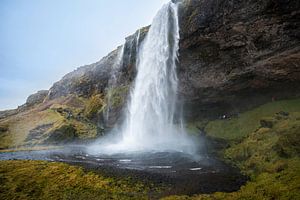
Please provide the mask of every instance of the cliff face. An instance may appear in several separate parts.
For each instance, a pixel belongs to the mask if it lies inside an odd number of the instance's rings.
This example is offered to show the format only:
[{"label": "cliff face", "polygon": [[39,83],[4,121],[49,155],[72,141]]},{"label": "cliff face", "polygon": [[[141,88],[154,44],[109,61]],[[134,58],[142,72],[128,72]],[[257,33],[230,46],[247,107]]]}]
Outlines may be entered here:
[{"label": "cliff face", "polygon": [[[178,98],[183,105],[186,119],[191,120],[207,118],[218,118],[222,115],[233,115],[269,101],[300,96],[300,40],[300,2],[295,0],[182,0],[179,8],[180,20],[180,53],[178,67],[179,89]],[[85,133],[92,129],[96,129],[99,135],[99,129],[112,127],[121,117],[131,85],[136,73],[136,57],[138,49],[146,35],[149,27],[145,27],[126,38],[122,63],[116,77],[116,83],[112,86],[108,85],[114,72],[113,67],[122,48],[120,47],[98,62],[93,64],[81,67],[65,76],[51,87],[46,97],[40,98],[45,94],[32,96],[30,103],[22,106],[17,110],[0,113],[0,125],[10,131],[9,122],[22,113],[38,113],[45,112],[50,109],[63,118],[72,127],[79,129]],[[55,127],[56,121],[50,119],[48,133]],[[27,130],[43,130],[35,127],[42,124],[35,124]],[[92,124],[92,127],[88,126],[80,126],[77,124]],[[108,95],[111,102],[108,110]],[[46,118],[54,113],[47,113]],[[61,129],[61,124],[56,126]],[[98,135],[93,133],[93,137]]]},{"label": "cliff face", "polygon": [[[225,0],[221,1],[217,0],[186,0],[181,2],[180,11],[180,21],[181,33],[178,75],[180,81],[179,88],[179,97],[184,105],[186,118],[215,118],[221,115],[231,115],[272,100],[295,97],[300,95],[300,78],[299,65],[300,61],[299,46],[300,31],[299,20],[300,16],[299,9],[299,1],[294,0],[260,1],[256,0],[246,1]],[[107,57],[83,70],[69,74],[51,88],[50,98],[73,93],[88,96],[95,91],[105,92],[110,75],[110,70],[116,56],[116,51]],[[121,74],[119,74],[118,85],[122,86],[130,84],[135,75],[136,41],[138,32],[126,39],[124,58]],[[112,110],[112,118],[108,123],[112,125],[117,119],[121,108]],[[147,31],[145,27],[139,42],[142,41]]]},{"label": "cliff face", "polygon": [[[110,107],[108,118],[103,117],[104,112],[100,113],[96,116],[95,121],[99,120],[103,127],[104,126],[112,127],[118,120],[121,114],[122,108],[124,107],[131,82],[134,80],[136,72],[136,56],[139,45],[145,37],[149,27],[143,27],[134,34],[126,38],[124,45],[123,55],[119,55],[122,50],[121,46],[96,63],[81,67],[65,76],[51,87],[47,99],[52,100],[62,96],[75,95],[82,97],[89,98],[95,94],[103,94],[105,98],[108,97],[109,93],[113,93],[114,99],[111,101],[116,101]],[[118,59],[118,55],[122,57],[121,65],[117,71],[113,69]],[[116,76],[116,81],[114,85],[110,85],[109,83],[113,76]],[[103,99],[107,102],[107,98]]]},{"label": "cliff face", "polygon": [[179,76],[180,80],[180,97],[184,100],[186,116],[193,118],[198,117],[213,117],[234,114],[272,100],[300,96],[300,72],[299,68],[300,60],[300,48],[299,44],[300,32],[300,23],[299,1],[277,0],[268,0],[264,1],[254,0],[229,0],[225,1],[213,0],[209,1],[203,0],[190,0],[184,2],[181,8],[181,32]]}]

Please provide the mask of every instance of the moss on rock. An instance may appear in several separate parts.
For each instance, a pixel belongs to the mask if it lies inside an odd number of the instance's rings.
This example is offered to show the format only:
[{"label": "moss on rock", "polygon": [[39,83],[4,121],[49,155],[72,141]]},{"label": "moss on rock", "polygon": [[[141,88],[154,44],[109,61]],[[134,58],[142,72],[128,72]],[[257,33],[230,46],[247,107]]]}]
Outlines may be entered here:
[{"label": "moss on rock", "polygon": [[95,117],[97,113],[101,112],[104,109],[105,105],[104,98],[102,94],[97,94],[92,96],[87,100],[86,105],[84,112],[85,117],[91,119]]},{"label": "moss on rock", "polygon": [[0,199],[79,199],[85,200],[88,199],[134,199],[148,199],[148,193],[151,189],[140,182],[132,181],[128,179],[117,179],[102,176],[91,172],[84,172],[81,168],[68,165],[67,164],[41,161],[0,161]]},{"label": "moss on rock", "polygon": [[112,88],[109,90],[108,90],[106,98],[107,98],[107,102],[108,100],[110,105],[111,106],[115,108],[121,106],[125,101],[126,96],[129,90],[129,86],[127,85],[123,86],[120,86]]},{"label": "moss on rock", "polygon": [[220,138],[228,140],[240,140],[249,134],[258,129],[261,125],[261,120],[268,117],[273,116],[277,113],[282,111],[287,112],[300,112],[300,99],[295,99],[293,100],[285,100],[267,103],[252,110],[242,113],[235,117],[219,120],[210,121],[205,128],[205,132],[211,137]]},{"label": "moss on rock", "polygon": [[73,125],[71,124],[63,124],[63,125],[48,132],[48,137],[44,142],[44,143],[49,144],[61,144],[71,142],[73,142],[78,138],[77,131]]}]

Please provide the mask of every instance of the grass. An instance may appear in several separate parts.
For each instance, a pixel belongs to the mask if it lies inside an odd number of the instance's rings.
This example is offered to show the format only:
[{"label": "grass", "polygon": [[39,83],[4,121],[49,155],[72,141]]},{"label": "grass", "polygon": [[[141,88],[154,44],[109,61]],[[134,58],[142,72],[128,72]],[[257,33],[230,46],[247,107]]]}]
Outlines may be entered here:
[{"label": "grass", "polygon": [[[67,126],[74,127],[76,133],[76,137],[81,140],[91,139],[97,137],[97,128],[95,124],[83,114],[86,113],[90,118],[100,109],[99,104],[99,97],[101,101],[100,95],[94,95],[89,99],[85,99],[71,94],[70,96],[64,97],[40,104],[35,106],[31,109],[6,118],[1,120],[0,121],[0,149],[18,148],[30,145],[43,145],[44,142],[51,134],[63,129]],[[31,131],[43,125],[47,125],[48,123],[53,125],[47,130],[41,131],[40,136],[34,139],[28,140]]]},{"label": "grass", "polygon": [[[167,200],[253,200],[260,199],[264,200],[278,199],[287,200],[300,199],[300,111],[299,113],[300,104],[300,100],[288,100],[284,101],[268,103],[250,111],[243,113],[239,117],[222,121],[219,120],[208,123],[206,130],[223,130],[224,136],[219,133],[213,133],[207,132],[207,134],[216,138],[221,138],[227,141],[233,141],[227,149],[223,150],[222,154],[227,161],[240,168],[242,172],[250,177],[250,181],[245,185],[241,187],[238,191],[229,193],[219,192],[211,194],[205,194],[190,196],[171,196],[163,199]],[[289,112],[289,116],[285,113],[277,113],[281,111]],[[242,122],[245,128],[237,129],[242,126]],[[214,123],[218,127],[211,127]],[[259,123],[262,121],[272,123]],[[235,133],[228,133],[231,131]]]},{"label": "grass", "polygon": [[[241,142],[233,145],[229,148],[225,150],[225,157],[233,163],[234,163],[247,174],[250,175],[255,176],[260,173],[267,172],[271,173],[276,172],[278,168],[284,167],[284,161],[291,158],[296,158],[300,156],[300,111],[295,113],[291,113],[290,116],[276,120],[276,122],[272,128],[268,128],[262,127],[252,133]],[[279,118],[275,114],[274,119]]]},{"label": "grass", "polygon": [[1,121],[0,124],[4,125],[4,124],[8,126],[8,130],[5,134],[7,135],[7,139],[5,140],[1,138],[0,143],[0,148],[12,148],[20,146],[24,144],[25,144],[26,137],[27,137],[30,131],[31,130],[41,125],[46,124],[58,123],[62,121],[63,117],[56,113],[51,110],[46,110],[40,111],[32,110],[27,112],[26,112],[13,116]]},{"label": "grass", "polygon": [[139,182],[133,181],[129,179],[115,179],[106,177],[90,172],[84,172],[81,168],[72,166],[62,163],[58,163],[42,161],[0,161],[0,199],[56,199],[81,199],[85,200],[100,199],[148,199],[148,194],[150,188]]},{"label": "grass", "polygon": [[109,90],[108,91],[106,97],[107,99],[105,100],[109,102],[108,104],[114,108],[118,107],[122,105],[126,99],[126,94],[127,94],[129,90],[129,86],[128,85],[122,86],[112,88]]},{"label": "grass", "polygon": [[294,100],[287,100],[272,102],[265,104],[247,112],[242,113],[237,117],[235,117],[228,119],[211,121],[206,125],[205,130],[209,136],[229,140],[239,140],[243,138],[260,127],[260,120],[265,117],[272,116],[276,113],[281,111],[290,112],[300,112],[300,99],[296,99]]},{"label": "grass", "polygon": [[[222,154],[227,161],[240,168],[244,173],[250,177],[250,181],[236,192],[226,193],[219,192],[211,194],[202,194],[191,196],[175,196],[165,197],[164,199],[218,200],[225,199],[231,200],[274,199],[300,199],[300,99],[287,100],[268,103],[252,110],[245,112],[234,118],[207,122],[196,122],[190,125],[191,128],[200,129],[204,129],[210,137],[217,139],[222,139],[230,144],[228,148],[223,150]],[[118,180],[101,176],[93,173],[87,173],[79,168],[60,163],[53,163],[38,161],[0,161],[0,199],[147,199],[150,188],[140,183],[131,181],[124,179]],[[54,120],[58,118],[53,110],[54,114]],[[278,113],[281,111],[287,112],[290,114]],[[48,109],[44,112],[50,112]],[[6,126],[2,129],[5,131]]]},{"label": "grass", "polygon": [[49,146],[34,146],[26,147],[12,148],[0,150],[0,153],[12,152],[27,151],[35,151],[48,150],[57,149],[61,149],[64,147],[62,146],[51,146],[47,145]]},{"label": "grass", "polygon": [[104,98],[102,94],[92,95],[87,101],[86,106],[84,113],[86,117],[90,119],[95,117],[96,114],[102,111],[105,106]]}]

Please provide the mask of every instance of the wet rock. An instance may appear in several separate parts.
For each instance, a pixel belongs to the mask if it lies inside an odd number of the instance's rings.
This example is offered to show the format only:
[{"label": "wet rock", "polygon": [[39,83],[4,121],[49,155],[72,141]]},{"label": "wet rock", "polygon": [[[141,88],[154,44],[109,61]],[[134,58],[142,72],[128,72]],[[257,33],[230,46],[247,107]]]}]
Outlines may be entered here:
[{"label": "wet rock", "polygon": [[281,111],[275,114],[280,115],[287,117],[288,115],[289,117],[289,113],[284,111]]},{"label": "wet rock", "polygon": [[268,128],[273,128],[273,127],[276,122],[277,121],[273,118],[263,118],[265,119],[261,119],[260,122],[261,127]]},{"label": "wet rock", "polygon": [[49,137],[43,142],[46,144],[63,144],[73,142],[78,138],[77,135],[77,133],[75,128],[73,125],[69,124],[70,125],[63,125],[60,127],[53,130],[48,133],[49,135]]}]

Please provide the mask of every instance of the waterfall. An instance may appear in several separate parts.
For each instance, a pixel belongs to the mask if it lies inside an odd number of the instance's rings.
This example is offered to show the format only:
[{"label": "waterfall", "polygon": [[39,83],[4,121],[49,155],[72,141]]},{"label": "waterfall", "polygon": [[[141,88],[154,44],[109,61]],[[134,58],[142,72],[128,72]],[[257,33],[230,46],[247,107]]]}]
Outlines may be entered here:
[{"label": "waterfall", "polygon": [[111,99],[112,91],[115,87],[117,84],[117,82],[120,70],[123,64],[123,60],[125,44],[120,47],[119,47],[116,58],[112,67],[110,74],[110,78],[108,82],[107,93],[107,105],[105,115],[107,121],[109,118],[110,111],[111,107]]},{"label": "waterfall", "polygon": [[162,7],[155,17],[149,30],[145,38],[138,51],[137,60],[137,75],[134,84],[132,88],[128,105],[128,111],[125,119],[118,136],[119,140],[112,144],[101,144],[101,151],[112,153],[116,152],[141,151],[174,151],[189,152],[193,150],[193,143],[187,135],[179,123],[182,119],[175,119],[178,80],[176,70],[177,57],[179,46],[179,34],[178,11],[177,4],[170,2]]}]

